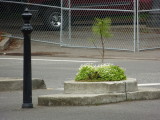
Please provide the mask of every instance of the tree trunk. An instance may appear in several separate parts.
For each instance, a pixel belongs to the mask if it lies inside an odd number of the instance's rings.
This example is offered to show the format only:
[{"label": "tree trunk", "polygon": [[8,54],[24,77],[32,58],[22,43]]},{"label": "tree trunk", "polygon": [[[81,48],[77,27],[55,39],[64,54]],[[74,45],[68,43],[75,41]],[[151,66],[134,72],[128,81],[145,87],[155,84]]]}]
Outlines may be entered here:
[{"label": "tree trunk", "polygon": [[102,63],[104,63],[104,60],[105,48],[104,42],[102,34],[101,33],[101,37],[102,49]]}]

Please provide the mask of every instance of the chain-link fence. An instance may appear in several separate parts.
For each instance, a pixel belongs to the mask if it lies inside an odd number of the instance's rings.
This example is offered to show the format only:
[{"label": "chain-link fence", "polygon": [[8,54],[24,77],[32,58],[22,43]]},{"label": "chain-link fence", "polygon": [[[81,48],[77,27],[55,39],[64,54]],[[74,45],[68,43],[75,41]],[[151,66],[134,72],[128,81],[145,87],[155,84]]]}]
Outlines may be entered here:
[{"label": "chain-link fence", "polygon": [[126,50],[133,51],[137,51],[147,49],[160,48],[160,41],[159,43],[160,35],[159,31],[160,21],[160,2],[157,0],[80,0],[82,1],[76,0],[30,0],[26,2],[26,0],[14,0],[10,1],[6,0],[0,0],[0,31],[9,33],[13,36],[10,37],[22,38],[22,34],[20,29],[23,24],[21,16],[23,12],[25,7],[28,7],[30,11],[33,15],[31,23],[35,29],[32,33],[32,40],[37,41],[58,44],[62,46],[75,47],[96,48],[94,47],[100,48],[102,47],[101,42],[101,36],[95,35],[92,29],[96,18],[102,19],[107,17],[111,19],[111,31],[112,37],[108,38],[104,38],[105,42],[104,46],[107,49]]},{"label": "chain-link fence", "polygon": [[[23,24],[23,21],[21,15],[26,7],[29,8],[29,9],[32,14],[32,18],[31,23],[34,29],[32,33],[32,40],[37,41],[50,43],[59,44],[60,42],[60,31],[56,28],[58,28],[55,22],[54,24],[52,20],[53,19],[57,19],[57,23],[60,24],[58,22],[60,19],[61,13],[60,15],[61,10],[60,7],[60,3],[56,3],[58,4],[56,6],[52,6],[48,4],[50,3],[41,3],[41,1],[39,0],[36,1],[38,2],[29,3],[16,0],[17,1],[1,1],[0,4],[1,11],[0,18],[0,23],[1,21],[0,28],[1,29],[0,31],[9,33],[12,35],[11,37],[19,38],[22,39],[22,35],[21,28]],[[51,24],[56,27],[53,30],[50,25]],[[57,11],[53,17],[51,16],[55,13],[52,12],[55,11],[56,9]],[[51,23],[48,22],[52,21],[51,22]]]},{"label": "chain-link fence", "polygon": [[134,6],[134,2],[129,1],[105,0],[101,1],[93,0],[89,1],[83,0],[82,1],[78,3],[76,2],[72,3],[72,6],[69,6],[69,16],[71,20],[71,24],[69,24],[68,30],[63,30],[62,33],[62,41],[63,45],[73,47],[86,47],[93,48],[98,47],[96,48],[101,48],[101,36],[99,36],[95,35],[92,29],[93,26],[96,18],[98,18],[102,19],[106,17],[111,19],[112,24],[111,27],[111,31],[112,37],[108,38],[104,38],[105,40],[105,48],[110,49],[118,49],[129,50],[133,51],[134,49],[134,28],[133,24],[134,12],[133,10]]},{"label": "chain-link fence", "polygon": [[[145,8],[141,9],[139,7],[138,14],[139,12],[138,16],[139,14],[139,19],[136,20],[139,22],[137,32],[138,30],[137,39],[137,45],[139,50],[152,49],[156,48],[160,48],[160,1],[158,0],[154,0],[152,1],[148,1],[147,5],[148,5],[146,10]],[[138,6],[142,6],[141,4]],[[150,5],[152,6],[149,6]]]}]

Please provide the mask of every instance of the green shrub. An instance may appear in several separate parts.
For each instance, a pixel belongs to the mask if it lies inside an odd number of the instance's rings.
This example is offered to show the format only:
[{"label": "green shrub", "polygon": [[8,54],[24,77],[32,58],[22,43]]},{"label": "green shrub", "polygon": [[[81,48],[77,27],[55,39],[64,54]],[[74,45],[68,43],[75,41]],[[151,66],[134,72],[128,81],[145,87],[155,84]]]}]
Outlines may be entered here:
[{"label": "green shrub", "polygon": [[116,81],[125,80],[126,78],[126,77],[124,69],[120,68],[119,66],[108,64],[107,65],[105,64],[97,66],[94,66],[91,64],[87,65],[82,65],[79,69],[78,73],[76,75],[75,80],[78,81],[87,81],[91,82],[100,81]]},{"label": "green shrub", "polygon": [[80,80],[84,80],[93,79],[92,75],[95,73],[95,69],[93,65],[82,65],[79,69],[79,71],[75,78],[75,80],[79,81]]}]

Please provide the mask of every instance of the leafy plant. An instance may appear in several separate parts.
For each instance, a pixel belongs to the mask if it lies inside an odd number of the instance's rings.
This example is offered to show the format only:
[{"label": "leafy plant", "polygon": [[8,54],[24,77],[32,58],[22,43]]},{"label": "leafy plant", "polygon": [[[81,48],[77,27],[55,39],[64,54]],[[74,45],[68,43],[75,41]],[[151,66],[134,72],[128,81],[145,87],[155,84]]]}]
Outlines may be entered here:
[{"label": "leafy plant", "polygon": [[124,69],[121,68],[121,67],[114,65],[110,64],[106,64],[95,66],[91,64],[86,64],[88,65],[82,65],[79,69],[78,73],[76,75],[75,80],[78,81],[86,81],[90,82],[101,81],[116,81],[125,80],[126,78],[125,72]]},{"label": "leafy plant", "polygon": [[102,47],[102,55],[101,53],[102,59],[102,64],[104,61],[105,47],[105,39],[103,38],[108,38],[112,36],[111,32],[110,34],[111,19],[110,18],[106,18],[102,19],[97,18],[96,17],[95,22],[92,27],[92,29],[93,33],[94,33],[99,36],[100,36],[100,39]]},{"label": "leafy plant", "polygon": [[76,76],[75,80],[80,80],[93,79],[93,76],[91,76],[95,73],[95,69],[93,65],[82,65],[79,69],[79,71],[77,75]]}]

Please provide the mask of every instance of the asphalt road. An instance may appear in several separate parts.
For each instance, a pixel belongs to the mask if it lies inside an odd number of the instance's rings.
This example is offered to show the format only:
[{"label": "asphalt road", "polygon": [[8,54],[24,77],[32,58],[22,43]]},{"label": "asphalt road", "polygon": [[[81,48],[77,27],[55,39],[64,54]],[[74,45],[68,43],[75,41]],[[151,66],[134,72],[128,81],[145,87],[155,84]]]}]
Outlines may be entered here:
[{"label": "asphalt road", "polygon": [[[71,58],[66,58],[58,57],[60,58],[50,57],[32,57],[32,77],[36,78],[40,78],[44,79],[46,83],[48,88],[53,88],[55,89],[63,87],[63,82],[67,80],[73,80],[75,75],[77,72],[80,65],[88,63],[99,64],[101,60],[99,59],[95,59]],[[109,63],[121,66],[122,67],[126,70],[127,77],[129,77],[136,78],[139,84],[145,84],[160,83],[160,78],[159,80],[160,72],[160,68],[159,70],[160,62],[160,61],[143,60],[139,60],[115,59],[107,59],[106,58],[105,63]],[[17,57],[1,56],[0,61],[0,76],[3,77],[23,77],[23,62],[22,57]]]},{"label": "asphalt road", "polygon": [[[123,102],[114,104],[110,104],[97,106],[78,106],[70,107],[72,106],[60,107],[49,107],[37,106],[37,97],[40,95],[59,93],[63,93],[63,83],[64,81],[73,79],[77,71],[78,67],[82,64],[86,63],[91,62],[95,64],[98,64],[100,60],[94,59],[71,59],[67,58],[39,57],[34,57],[32,63],[32,69],[33,73],[32,76],[44,79],[48,89],[46,90],[33,90],[33,99],[34,109],[21,109],[22,101],[22,91],[18,91],[0,92],[0,120],[160,120],[160,113],[159,115],[160,107],[160,100],[135,101],[133,102]],[[128,77],[133,77],[137,79],[139,85],[144,85],[149,87],[153,87],[160,88],[160,85],[157,84],[160,83],[159,77],[160,73],[159,65],[160,67],[160,61],[141,60],[109,59],[104,62],[112,63],[122,67],[126,68],[126,73]],[[21,57],[6,56],[2,57],[1,55],[0,60],[0,77],[22,77],[23,73],[23,62]]]}]

